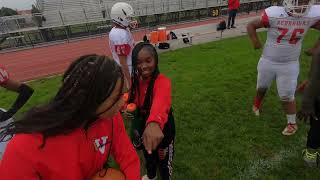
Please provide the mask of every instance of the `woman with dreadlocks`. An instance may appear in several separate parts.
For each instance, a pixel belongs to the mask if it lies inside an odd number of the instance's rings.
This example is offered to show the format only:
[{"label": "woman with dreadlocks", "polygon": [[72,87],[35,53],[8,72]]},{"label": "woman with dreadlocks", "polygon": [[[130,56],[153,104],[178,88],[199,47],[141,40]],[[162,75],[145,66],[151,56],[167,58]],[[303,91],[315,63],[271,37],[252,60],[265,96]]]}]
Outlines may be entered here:
[{"label": "woman with dreadlocks", "polygon": [[119,110],[124,104],[123,99],[124,79],[121,67],[111,60],[104,56],[92,55],[86,55],[73,62],[63,76],[62,85],[53,99],[43,106],[36,107],[27,112],[22,119],[1,128],[0,133],[1,140],[5,139],[5,137],[15,135],[10,141],[4,154],[3,159],[0,165],[0,179],[12,180],[29,179],[64,179],[73,180],[78,179],[90,179],[106,165],[109,155],[111,154],[128,180],[136,180],[141,179],[140,172],[140,164],[139,159],[126,133],[122,119]]},{"label": "woman with dreadlocks", "polygon": [[[142,42],[142,43],[137,44],[133,50],[132,57],[133,70],[132,81],[132,87],[129,98],[129,103],[133,102],[137,105],[138,117],[134,119],[132,125],[136,124],[137,119],[141,119],[143,123],[141,128],[133,129],[134,133],[133,142],[141,141],[143,143],[142,147],[146,161],[147,175],[143,176],[143,180],[156,179],[156,175],[157,167],[159,167],[161,179],[166,180],[171,178],[172,172],[173,149],[175,134],[175,127],[171,104],[171,83],[169,79],[159,72],[158,65],[158,55],[156,49],[150,44]],[[136,146],[138,144],[134,143],[136,147],[137,149],[142,148]]]}]

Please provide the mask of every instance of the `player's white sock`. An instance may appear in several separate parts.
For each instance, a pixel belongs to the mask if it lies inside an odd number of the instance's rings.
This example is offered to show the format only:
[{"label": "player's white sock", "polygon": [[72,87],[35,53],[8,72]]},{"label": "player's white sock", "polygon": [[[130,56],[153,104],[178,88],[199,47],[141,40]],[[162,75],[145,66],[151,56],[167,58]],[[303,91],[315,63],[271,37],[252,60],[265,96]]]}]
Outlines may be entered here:
[{"label": "player's white sock", "polygon": [[292,114],[288,115],[287,113],[286,117],[287,117],[288,124],[296,124],[296,114]]}]

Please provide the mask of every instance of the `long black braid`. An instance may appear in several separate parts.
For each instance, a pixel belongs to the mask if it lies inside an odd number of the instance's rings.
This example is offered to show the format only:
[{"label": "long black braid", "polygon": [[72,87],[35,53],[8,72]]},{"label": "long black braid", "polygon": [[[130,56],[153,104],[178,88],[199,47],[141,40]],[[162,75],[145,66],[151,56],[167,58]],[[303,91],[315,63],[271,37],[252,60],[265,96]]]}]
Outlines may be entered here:
[{"label": "long black braid", "polygon": [[120,67],[112,60],[104,56],[93,55],[81,56],[69,66],[62,78],[62,85],[53,99],[46,104],[38,107],[35,107],[30,110],[23,116],[21,120],[11,123],[4,127],[0,128],[0,141],[3,141],[7,136],[11,136],[18,133],[41,133],[44,138],[44,144],[47,137],[68,133],[74,129],[80,127],[86,130],[97,118],[96,111],[102,102],[109,97],[114,89],[120,77],[123,82],[123,74]]},{"label": "long black braid", "polygon": [[153,73],[152,74],[151,78],[145,97],[142,109],[143,114],[142,114],[145,119],[148,118],[152,104],[153,94],[153,90],[155,82],[160,72],[159,73],[158,62],[158,54],[156,50],[153,45],[150,44],[145,42],[139,42],[134,48],[132,52],[132,64],[133,68],[132,79],[132,86],[130,94],[129,102],[134,102],[135,98],[140,96],[139,91],[139,75],[137,67],[138,54],[142,49],[147,51],[151,53],[153,56],[156,62],[156,67]]}]

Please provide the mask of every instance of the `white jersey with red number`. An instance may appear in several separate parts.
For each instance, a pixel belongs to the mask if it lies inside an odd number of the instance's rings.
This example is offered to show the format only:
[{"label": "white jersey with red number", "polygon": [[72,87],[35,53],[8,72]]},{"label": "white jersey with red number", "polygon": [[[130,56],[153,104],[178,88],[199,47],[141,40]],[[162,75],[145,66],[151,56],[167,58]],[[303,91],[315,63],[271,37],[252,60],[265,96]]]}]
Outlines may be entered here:
[{"label": "white jersey with red number", "polygon": [[119,56],[126,56],[127,58],[127,62],[129,69],[130,74],[132,70],[132,50],[134,46],[134,40],[132,35],[130,31],[126,29],[124,29],[113,27],[109,34],[109,43],[111,50],[113,58],[119,65],[121,65],[120,63]]},{"label": "white jersey with red number", "polygon": [[320,23],[320,5],[313,5],[306,16],[301,17],[297,17],[289,16],[285,11],[284,7],[277,6],[273,6],[265,9],[261,17],[261,20],[265,27],[268,28],[267,39],[264,48],[262,56],[263,58],[276,63],[289,63],[293,61],[298,61],[300,56],[302,43],[303,39],[309,28],[318,23]]},{"label": "white jersey with red number", "polygon": [[5,83],[9,80],[9,74],[5,68],[4,66],[0,65],[0,85],[4,84]]}]

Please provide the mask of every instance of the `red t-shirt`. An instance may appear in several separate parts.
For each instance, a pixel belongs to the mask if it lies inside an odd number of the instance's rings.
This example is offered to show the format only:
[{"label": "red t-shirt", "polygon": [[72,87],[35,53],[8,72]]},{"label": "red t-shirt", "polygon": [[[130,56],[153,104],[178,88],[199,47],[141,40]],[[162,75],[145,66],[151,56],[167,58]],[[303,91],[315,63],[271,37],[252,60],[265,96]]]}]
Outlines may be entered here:
[{"label": "red t-shirt", "polygon": [[[38,180],[39,176],[45,180],[88,180],[100,170],[107,160],[108,151],[113,156],[116,162],[120,165],[120,169],[125,175],[127,180],[141,180],[140,171],[140,164],[139,159],[126,133],[121,115],[117,114],[113,119],[101,119],[96,122],[88,129],[87,133],[82,129],[76,129],[70,134],[51,137],[47,139],[44,148],[39,148],[43,141],[42,135],[38,134],[18,134],[10,141],[4,154],[0,167],[0,179],[11,180],[34,179]],[[113,123],[113,132],[112,129],[112,121]]]},{"label": "red t-shirt", "polygon": [[[166,122],[167,122],[168,116],[171,106],[171,82],[168,78],[161,74],[159,74],[155,82],[153,92],[153,97],[152,104],[149,117],[148,118],[146,123],[155,122],[159,123],[159,124],[162,130],[163,129]],[[135,102],[140,109],[143,106],[144,100],[148,86],[150,81],[146,81],[140,80],[139,83],[139,90],[140,96],[137,96]]]},{"label": "red t-shirt", "polygon": [[9,74],[5,68],[4,66],[0,65],[0,85],[5,84],[9,79]]},{"label": "red t-shirt", "polygon": [[228,0],[228,9],[231,10],[239,9],[240,5],[240,1],[238,0]]}]

